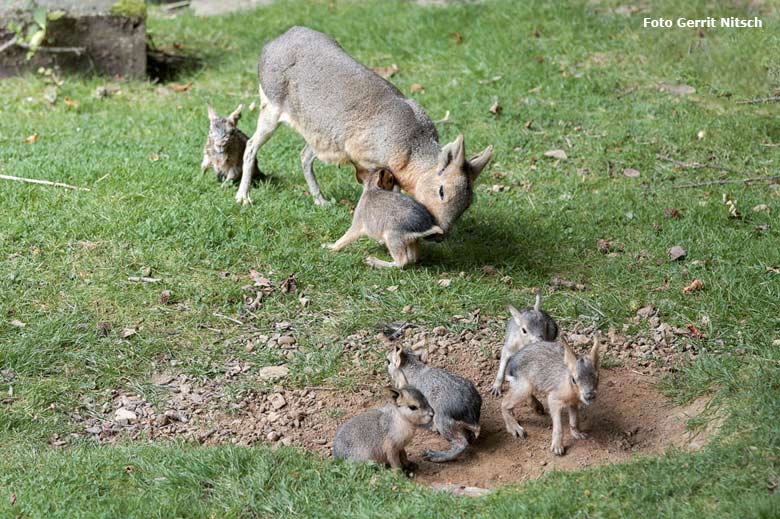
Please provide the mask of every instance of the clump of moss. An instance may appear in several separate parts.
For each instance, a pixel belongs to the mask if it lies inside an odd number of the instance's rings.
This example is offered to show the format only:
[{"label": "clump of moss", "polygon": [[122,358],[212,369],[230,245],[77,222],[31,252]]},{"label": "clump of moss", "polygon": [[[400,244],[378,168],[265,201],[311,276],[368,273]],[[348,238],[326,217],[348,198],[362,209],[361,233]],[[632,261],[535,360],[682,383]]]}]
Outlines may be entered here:
[{"label": "clump of moss", "polygon": [[145,0],[119,0],[111,6],[110,11],[112,15],[140,18],[146,18],[146,4]]}]

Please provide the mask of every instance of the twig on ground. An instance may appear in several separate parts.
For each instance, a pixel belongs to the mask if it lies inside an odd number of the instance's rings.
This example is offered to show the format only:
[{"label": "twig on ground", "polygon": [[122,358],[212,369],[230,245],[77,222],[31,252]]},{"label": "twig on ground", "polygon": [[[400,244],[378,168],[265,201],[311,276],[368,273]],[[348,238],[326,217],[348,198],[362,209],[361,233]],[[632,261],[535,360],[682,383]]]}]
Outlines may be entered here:
[{"label": "twig on ground", "polygon": [[683,184],[672,186],[675,189],[698,187],[712,185],[720,185],[732,183],[741,183],[764,182],[780,181],[780,175],[775,176],[757,177],[735,179],[725,179],[706,181]]},{"label": "twig on ground", "polygon": [[35,184],[45,185],[64,188],[74,190],[87,191],[91,190],[88,188],[80,187],[58,182],[54,182],[45,180],[35,179],[21,177],[6,175],[0,175],[0,179],[16,181]]},{"label": "twig on ground", "polygon": [[[75,54],[79,56],[87,52],[85,47],[59,47],[39,46],[33,51],[37,52],[60,53],[66,53]],[[23,42],[15,41],[14,44],[19,47],[29,50],[33,50],[33,48],[28,44]]]},{"label": "twig on ground", "polygon": [[245,323],[239,320],[225,315],[218,312],[214,312],[212,315],[219,318],[224,319],[244,327]]},{"label": "twig on ground", "polygon": [[310,391],[338,391],[339,389],[340,388],[321,386],[305,386],[304,389]]},{"label": "twig on ground", "polygon": [[17,42],[17,37],[15,36],[8,41],[2,44],[0,44],[0,54],[8,48],[16,44]]},{"label": "twig on ground", "polygon": [[163,6],[163,9],[170,12],[171,11],[189,6],[191,2],[191,0],[181,0],[183,1],[173,2]]},{"label": "twig on ground", "polygon": [[162,280],[158,278],[156,278],[142,276],[131,276],[126,279],[131,282],[156,283]]},{"label": "twig on ground", "polygon": [[738,101],[737,104],[758,104],[774,102],[780,102],[780,96],[769,96],[771,97],[755,98],[746,100]]}]

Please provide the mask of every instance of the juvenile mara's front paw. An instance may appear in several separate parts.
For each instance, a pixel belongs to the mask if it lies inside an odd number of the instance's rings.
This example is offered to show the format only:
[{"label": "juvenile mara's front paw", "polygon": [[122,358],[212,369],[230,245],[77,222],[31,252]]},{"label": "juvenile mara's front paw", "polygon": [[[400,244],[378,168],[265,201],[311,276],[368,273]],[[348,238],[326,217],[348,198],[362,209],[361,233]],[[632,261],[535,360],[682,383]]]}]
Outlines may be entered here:
[{"label": "juvenile mara's front paw", "polygon": [[514,437],[519,439],[523,439],[527,438],[527,434],[523,427],[518,424],[516,424],[507,427],[507,432]]},{"label": "juvenile mara's front paw", "polygon": [[335,250],[335,243],[324,243],[320,245],[322,246],[320,247],[331,250]]},{"label": "juvenile mara's front paw", "polygon": [[243,205],[251,205],[252,201],[248,195],[249,194],[241,193],[237,193],[235,198],[237,203],[239,203]]},{"label": "juvenile mara's front paw", "polygon": [[499,397],[502,393],[501,384],[495,384],[490,388],[490,393],[494,396]]},{"label": "juvenile mara's front paw", "polygon": [[320,194],[314,197],[314,201],[315,205],[320,206],[325,206],[329,205],[329,202]]},{"label": "juvenile mara's front paw", "polygon": [[551,450],[554,454],[558,456],[562,456],[565,452],[565,449],[562,443],[557,443],[553,442],[551,446]]},{"label": "juvenile mara's front paw", "polygon": [[571,436],[576,439],[579,440],[584,440],[588,438],[589,437],[587,433],[582,432],[577,429],[572,428],[571,431]]}]

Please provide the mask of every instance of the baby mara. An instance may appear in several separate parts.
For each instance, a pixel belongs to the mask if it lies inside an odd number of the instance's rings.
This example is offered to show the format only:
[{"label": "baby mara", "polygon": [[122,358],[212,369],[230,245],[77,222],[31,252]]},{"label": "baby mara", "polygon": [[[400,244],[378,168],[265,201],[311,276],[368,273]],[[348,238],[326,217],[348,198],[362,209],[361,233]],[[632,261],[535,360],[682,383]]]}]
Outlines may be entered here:
[{"label": "baby mara", "polygon": [[[238,182],[241,178],[244,154],[248,138],[237,126],[244,105],[239,105],[228,117],[219,117],[212,107],[208,106],[209,129],[207,139],[204,148],[201,170],[205,173],[211,167],[214,171],[218,181],[223,182],[223,186],[230,182]],[[257,179],[261,176],[258,172],[256,162],[253,166],[253,179]]]},{"label": "baby mara", "polygon": [[432,216],[424,206],[410,197],[392,190],[393,184],[393,175],[384,169],[377,169],[369,172],[363,182],[363,192],[354,212],[352,224],[345,234],[333,244],[322,245],[336,253],[363,236],[368,236],[386,245],[393,261],[389,262],[370,256],[366,257],[365,263],[374,267],[394,267],[403,268],[408,264],[417,262],[419,254],[418,239],[443,234],[442,230],[435,222]]},{"label": "baby mara", "polygon": [[543,341],[528,345],[513,354],[508,363],[506,378],[509,383],[510,388],[501,405],[502,415],[508,432],[519,439],[528,436],[511,412],[519,402],[527,400],[535,391],[546,395],[553,426],[551,449],[554,454],[563,455],[561,415],[564,409],[568,410],[570,430],[574,439],[583,439],[588,437],[578,429],[578,409],[580,404],[588,405],[595,400],[599,379],[599,339],[595,336],[593,346],[588,355],[578,358],[567,344]]},{"label": "baby mara", "polygon": [[387,388],[388,393],[391,399],[384,407],[367,411],[350,419],[339,428],[333,443],[333,458],[342,458],[357,461],[370,461],[399,470],[415,470],[415,465],[408,461],[405,447],[411,440],[417,427],[429,425],[434,417],[434,413],[425,397],[415,388],[408,386],[399,389]]}]

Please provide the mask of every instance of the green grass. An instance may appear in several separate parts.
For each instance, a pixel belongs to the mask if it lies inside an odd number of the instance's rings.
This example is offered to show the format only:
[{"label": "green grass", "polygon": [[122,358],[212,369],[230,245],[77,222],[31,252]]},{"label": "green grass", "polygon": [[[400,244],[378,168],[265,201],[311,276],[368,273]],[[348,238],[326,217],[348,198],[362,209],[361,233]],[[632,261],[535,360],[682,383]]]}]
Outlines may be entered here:
[{"label": "green grass", "polygon": [[[767,268],[780,266],[780,191],[777,186],[732,184],[674,190],[675,184],[711,179],[775,175],[780,164],[780,140],[778,105],[738,104],[737,100],[774,95],[780,87],[780,17],[773,3],[758,3],[764,30],[708,30],[701,39],[693,29],[642,30],[642,16],[749,16],[732,2],[651,2],[648,13],[614,14],[615,2],[550,5],[504,1],[424,9],[411,3],[284,1],[252,12],[207,19],[150,12],[148,23],[157,45],[179,43],[205,60],[203,68],[178,78],[194,84],[188,92],[162,96],[147,82],[121,82],[121,94],[100,101],[91,95],[104,79],[67,77],[53,106],[44,101],[45,79],[37,74],[0,81],[0,174],[49,179],[89,187],[90,193],[3,182],[0,188],[0,368],[16,373],[11,384],[0,378],[0,514],[7,517],[358,516],[777,517],[780,501],[769,488],[780,472],[780,354],[771,341],[780,339],[780,277]],[[212,314],[238,315],[245,285],[219,273],[246,274],[252,266],[278,282],[292,272],[312,304],[303,310],[295,294],[271,296],[258,313],[260,330],[286,319],[296,328],[303,350],[292,362],[295,384],[315,384],[336,377],[342,366],[340,339],[353,331],[401,318],[404,305],[413,304],[413,321],[433,327],[479,307],[486,315],[503,315],[506,301],[527,301],[530,287],[547,285],[553,274],[588,285],[585,292],[556,291],[545,304],[563,326],[582,319],[620,328],[642,305],[655,304],[668,322],[681,327],[709,316],[698,362],[663,382],[670,395],[682,401],[711,391],[729,418],[712,444],[695,454],[671,451],[660,457],[573,473],[555,473],[523,486],[505,488],[482,500],[462,500],[433,493],[386,471],[319,460],[301,451],[143,443],[100,446],[67,435],[77,429],[69,417],[87,398],[102,399],[111,388],[143,388],[163,359],[176,359],[183,370],[199,377],[213,377],[228,358],[239,357],[257,366],[277,360],[271,352],[250,356],[200,325],[222,328],[229,339],[242,331]],[[405,272],[369,270],[361,262],[367,252],[385,253],[366,241],[335,255],[318,246],[341,235],[351,220],[345,205],[316,208],[306,194],[298,158],[303,140],[287,128],[277,132],[260,153],[260,165],[274,180],[254,188],[252,207],[240,207],[212,178],[199,172],[208,101],[222,114],[256,99],[255,63],[263,43],[294,24],[305,24],[333,35],[354,57],[371,66],[399,65],[393,82],[406,93],[414,82],[427,87],[415,96],[435,120],[449,110],[455,123],[441,127],[443,141],[464,133],[469,154],[493,143],[495,159],[477,184],[477,198],[445,243],[424,247],[422,264]],[[360,194],[350,169],[316,165],[325,196],[355,201]],[[684,162],[713,162],[740,173],[678,168],[656,158],[659,153]],[[690,84],[697,93],[680,98],[658,90],[661,82]],[[600,237],[624,244],[624,253],[611,258],[595,247]],[[164,282],[152,285],[126,282],[147,267]],[[666,261],[667,248],[681,244],[689,254],[683,262]],[[735,199],[744,218],[730,219],[722,195]],[[162,289],[171,289],[180,308],[156,304]],[[119,339],[117,330],[140,322],[141,330],[129,340]],[[686,296],[680,290],[696,277],[707,289]],[[112,322],[115,331],[103,339],[95,334],[98,321]],[[557,163],[542,153],[564,148],[570,159]],[[47,446],[54,432],[69,440],[62,450]],[[251,134],[255,115],[246,111],[241,127]],[[496,97],[504,109],[498,118],[487,111]],[[681,219],[663,218],[668,206],[681,210]],[[622,176],[628,166],[641,172],[639,179]],[[78,109],[64,105],[64,95],[80,101]],[[493,184],[512,185],[508,192],[492,193]],[[499,275],[485,275],[484,265],[494,265]],[[22,140],[35,132],[41,137],[32,145]],[[446,289],[437,283],[442,276],[454,280]],[[770,212],[752,212],[757,204],[768,204]]]}]

